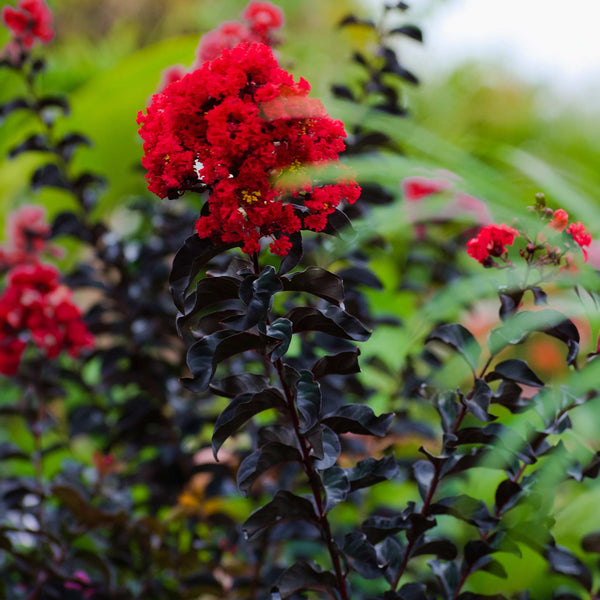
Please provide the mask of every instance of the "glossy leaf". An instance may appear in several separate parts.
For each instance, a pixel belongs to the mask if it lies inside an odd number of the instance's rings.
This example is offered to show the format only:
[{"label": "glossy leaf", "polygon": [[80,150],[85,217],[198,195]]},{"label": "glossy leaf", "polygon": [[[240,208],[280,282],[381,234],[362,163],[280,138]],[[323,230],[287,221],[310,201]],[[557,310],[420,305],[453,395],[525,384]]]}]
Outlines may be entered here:
[{"label": "glossy leaf", "polygon": [[340,502],[345,500],[350,490],[350,483],[346,473],[341,467],[333,466],[322,473],[322,479],[325,492],[325,512],[328,512]]},{"label": "glossy leaf", "polygon": [[310,501],[295,495],[285,490],[279,490],[272,501],[252,513],[242,527],[248,537],[251,537],[267,527],[286,520],[301,520],[309,522],[316,522],[317,517]]},{"label": "glossy leaf", "polygon": [[449,346],[461,354],[461,355],[472,369],[476,368],[481,350],[479,345],[472,334],[465,327],[460,324],[446,324],[438,327],[426,338],[425,342],[436,340],[441,342]]},{"label": "glossy leaf", "polygon": [[487,374],[485,378],[486,381],[493,381],[498,379],[502,379],[535,387],[543,387],[544,384],[525,362],[519,359],[508,359],[496,365],[493,371]]},{"label": "glossy leaf", "polygon": [[267,328],[267,336],[276,340],[280,340],[280,342],[274,349],[271,354],[271,360],[276,361],[285,355],[291,342],[292,336],[292,322],[284,318],[280,318],[272,322]]},{"label": "glossy leaf", "polygon": [[237,484],[240,491],[247,493],[254,481],[272,467],[289,462],[300,462],[302,457],[298,449],[278,442],[270,442],[265,444],[249,455],[242,462],[237,473]]},{"label": "glossy leaf", "polygon": [[283,288],[286,291],[294,291],[303,292],[315,295],[337,305],[343,302],[344,296],[344,290],[342,280],[339,276],[319,267],[308,267],[306,270],[295,273],[289,277],[282,278]]},{"label": "glossy leaf", "polygon": [[321,409],[321,394],[319,384],[313,380],[312,373],[306,370],[300,371],[300,377],[297,384],[296,405],[298,412],[301,433],[305,433],[314,427],[319,417]]},{"label": "glossy leaf", "polygon": [[319,379],[327,375],[341,375],[354,374],[360,372],[358,358],[360,351],[358,348],[354,351],[346,351],[333,355],[324,356],[314,363],[311,369],[315,380]]},{"label": "glossy leaf", "polygon": [[334,305],[330,305],[323,310],[309,307],[297,307],[291,310],[286,316],[293,324],[293,329],[294,333],[306,331],[317,331],[341,338],[358,341],[366,341],[370,336],[370,332],[355,318],[340,308]]},{"label": "glossy leaf", "polygon": [[377,417],[374,413],[371,408],[365,405],[352,404],[343,406],[333,413],[322,418],[322,422],[338,433],[352,433],[366,435],[372,435],[380,437],[384,436],[394,418],[394,413],[385,413]]},{"label": "glossy leaf", "polygon": [[374,485],[383,481],[397,479],[400,474],[400,469],[394,456],[386,456],[380,459],[369,457],[358,462],[356,466],[347,470],[348,477],[352,491]]},{"label": "glossy leaf", "polygon": [[216,459],[219,449],[227,438],[234,434],[241,426],[254,416],[265,410],[276,408],[282,410],[286,407],[284,398],[278,390],[274,388],[268,388],[255,393],[249,392],[236,396],[223,412],[221,412],[215,424],[212,439],[212,443],[213,453]]},{"label": "glossy leaf", "polygon": [[581,561],[568,549],[560,546],[548,546],[545,553],[546,558],[553,572],[564,575],[579,582],[587,591],[591,591],[592,585],[592,576],[587,566]]},{"label": "glossy leaf", "polygon": [[323,572],[317,565],[309,563],[306,561],[298,561],[280,575],[276,583],[277,588],[281,598],[287,598],[294,595],[298,592],[305,590],[312,590],[321,591],[333,596],[333,592],[337,587],[337,582],[334,574],[327,571]]},{"label": "glossy leaf", "polygon": [[358,532],[353,532],[346,535],[343,548],[343,551],[351,567],[366,579],[375,579],[381,576],[381,570],[384,565],[380,565],[378,559],[377,554],[374,547],[368,540],[365,534]]}]

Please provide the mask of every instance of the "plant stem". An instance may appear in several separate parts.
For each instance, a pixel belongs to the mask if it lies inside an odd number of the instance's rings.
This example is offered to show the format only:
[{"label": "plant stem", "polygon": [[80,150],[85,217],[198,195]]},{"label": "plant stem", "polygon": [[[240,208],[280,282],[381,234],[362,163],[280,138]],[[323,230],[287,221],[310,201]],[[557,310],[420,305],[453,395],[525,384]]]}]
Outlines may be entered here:
[{"label": "plant stem", "polygon": [[344,574],[342,569],[339,550],[331,532],[331,528],[326,513],[323,502],[322,493],[323,486],[321,480],[313,466],[310,454],[310,448],[305,436],[301,433],[299,419],[294,402],[294,395],[285,381],[283,374],[283,363],[279,358],[274,364],[283,390],[295,433],[302,455],[302,465],[307,475],[317,510],[317,516],[331,559],[340,593],[343,600],[349,600]]}]

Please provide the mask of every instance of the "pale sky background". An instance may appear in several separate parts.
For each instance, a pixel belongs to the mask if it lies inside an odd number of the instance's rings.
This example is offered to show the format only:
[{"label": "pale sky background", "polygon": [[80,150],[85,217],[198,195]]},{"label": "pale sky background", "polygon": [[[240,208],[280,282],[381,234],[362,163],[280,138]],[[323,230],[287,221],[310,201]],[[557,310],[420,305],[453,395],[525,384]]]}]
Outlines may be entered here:
[{"label": "pale sky background", "polygon": [[[417,44],[405,43],[402,55],[405,59],[404,63],[425,79],[436,72],[449,70],[452,66],[466,59],[495,60],[531,83],[546,83],[560,95],[570,100],[577,96],[594,105],[591,109],[598,108],[600,95],[600,0],[407,0],[411,8],[406,14],[407,19],[423,27],[425,38],[424,48],[416,48]],[[373,5],[382,0],[368,0]]]}]

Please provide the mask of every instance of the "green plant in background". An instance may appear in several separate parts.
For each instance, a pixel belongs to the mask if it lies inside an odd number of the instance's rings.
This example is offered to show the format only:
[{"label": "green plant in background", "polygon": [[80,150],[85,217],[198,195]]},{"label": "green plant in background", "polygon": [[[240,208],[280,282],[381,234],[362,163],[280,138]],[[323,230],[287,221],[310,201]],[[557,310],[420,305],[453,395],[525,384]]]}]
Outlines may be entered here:
[{"label": "green plant in background", "polygon": [[[13,158],[3,163],[6,206],[34,191],[53,221],[46,226],[42,209],[29,207],[10,219],[11,241],[0,256],[8,273],[0,307],[3,378],[0,503],[0,567],[4,596],[12,598],[371,598],[415,600],[489,598],[597,598],[598,533],[591,509],[597,500],[597,281],[594,246],[586,227],[594,213],[578,169],[564,178],[532,156],[498,147],[474,135],[468,147],[429,118],[429,129],[406,115],[405,86],[418,80],[398,59],[393,40],[422,41],[421,29],[405,21],[407,4],[386,5],[382,20],[370,20],[328,4],[312,17],[295,6],[285,6],[287,42],[276,59],[268,47],[281,40],[282,11],[267,1],[232,10],[221,3],[196,51],[198,35],[148,46],[152,31],[173,28],[190,7],[157,7],[138,24],[118,25],[124,15],[107,10],[105,25],[118,44],[99,58],[88,75],[60,50],[53,56],[65,72],[53,76],[32,46],[51,37],[50,13],[42,0],[23,0],[3,13],[12,37],[4,53],[3,149]],[[289,58],[315,56],[292,32],[293,18],[317,31],[342,25],[326,43],[342,55],[341,35],[352,35],[357,48],[347,72],[317,63],[302,69],[321,96],[334,81],[328,112],[345,120],[347,150],[341,157],[343,129],[309,93]],[[66,335],[73,289],[97,346],[80,357],[59,356],[47,334]],[[28,283],[15,295],[16,269],[39,271],[40,250],[67,272],[57,292]],[[139,118],[151,190],[178,200],[158,202],[144,192],[133,116],[147,103]],[[536,177],[549,192],[530,207]],[[177,63],[186,65],[160,84],[160,70]],[[67,18],[83,14],[100,10],[84,3]],[[19,353],[28,339],[42,351]],[[68,103],[53,86],[74,92]],[[101,73],[137,46],[142,49]]]}]

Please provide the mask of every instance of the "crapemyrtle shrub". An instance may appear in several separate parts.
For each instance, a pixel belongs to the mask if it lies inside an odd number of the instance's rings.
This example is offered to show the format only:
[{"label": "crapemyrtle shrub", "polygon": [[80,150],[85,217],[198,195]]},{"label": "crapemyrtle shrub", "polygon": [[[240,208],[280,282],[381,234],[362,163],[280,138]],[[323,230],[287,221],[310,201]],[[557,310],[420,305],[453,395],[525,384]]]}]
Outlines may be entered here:
[{"label": "crapemyrtle shrub", "polygon": [[[74,208],[54,215],[49,224],[41,207],[24,206],[8,220],[8,240],[0,250],[4,294],[21,285],[1,316],[12,329],[2,330],[3,339],[26,350],[5,352],[6,391],[0,407],[10,433],[1,444],[0,584],[4,597],[33,599],[304,598],[439,600],[490,598],[595,598],[598,531],[588,531],[578,548],[555,537],[555,491],[565,484],[591,490],[600,469],[597,449],[571,454],[568,432],[597,397],[597,350],[583,357],[582,316],[569,314],[562,301],[570,290],[596,298],[596,282],[587,264],[592,240],[584,224],[538,196],[527,217],[496,224],[486,204],[462,192],[463,184],[448,172],[407,178],[393,193],[376,182],[359,182],[343,161],[346,154],[400,152],[377,132],[349,131],[308,94],[309,86],[280,67],[273,49],[283,13],[269,2],[251,2],[238,24],[225,24],[201,40],[194,68],[167,79],[139,117],[150,190],[170,202],[142,196],[127,204],[137,226],[121,234],[97,208],[105,181],[91,172],[77,172],[71,159],[80,146],[93,143],[82,133],[59,134],[54,122],[69,112],[66,98],[38,96],[37,80],[46,63],[33,55],[34,42],[51,40],[49,14],[44,2],[24,0],[4,16],[13,36],[2,64],[24,78],[26,93],[1,107],[4,118],[19,110],[36,119],[40,129],[9,151],[12,158],[35,152],[48,159],[32,174],[31,189],[58,188],[72,198]],[[361,353],[374,329],[406,325],[372,310],[373,298],[389,284],[373,269],[373,259],[393,242],[377,234],[353,241],[351,223],[379,204],[392,202],[400,190],[413,237],[398,281],[423,307],[470,276],[469,285],[494,289],[498,319],[483,332],[465,318],[452,322],[443,310],[424,322],[398,373],[383,356]],[[378,35],[379,51],[356,61],[368,78],[335,93],[361,106],[405,118],[400,81],[417,82],[401,65],[386,40],[397,35],[422,40],[415,25],[377,26],[352,15],[342,25],[364,27]],[[560,375],[540,371],[523,349],[549,338],[564,346]],[[519,556],[544,562],[547,574],[524,589],[512,581],[510,567]],[[61,247],[76,242],[80,259],[62,275],[45,263],[61,261]],[[19,284],[23,273],[45,275],[42,291],[29,281]],[[406,3],[385,6],[385,15],[406,13]],[[473,308],[485,296],[471,293],[464,305]],[[59,327],[52,343],[44,317]],[[25,323],[25,316],[37,310],[44,318]],[[444,203],[443,210],[427,210],[431,200]],[[79,336],[66,331],[76,321]]]}]

